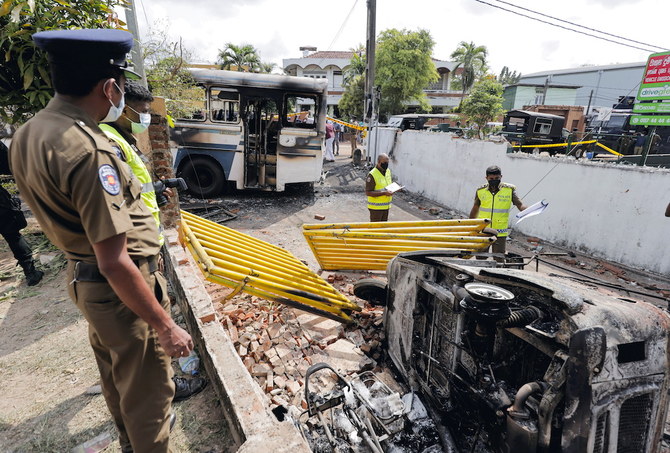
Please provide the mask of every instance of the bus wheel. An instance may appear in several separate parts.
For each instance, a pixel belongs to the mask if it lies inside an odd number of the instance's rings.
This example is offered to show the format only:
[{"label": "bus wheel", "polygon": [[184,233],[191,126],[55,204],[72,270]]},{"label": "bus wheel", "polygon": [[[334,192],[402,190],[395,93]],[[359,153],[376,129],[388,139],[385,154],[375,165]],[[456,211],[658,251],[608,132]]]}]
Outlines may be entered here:
[{"label": "bus wheel", "polygon": [[212,198],[222,193],[226,183],[226,179],[223,171],[218,163],[212,159],[204,157],[193,157],[192,159],[186,158],[184,163],[180,172],[180,176],[183,177],[187,184],[189,193],[196,197],[205,198]]}]

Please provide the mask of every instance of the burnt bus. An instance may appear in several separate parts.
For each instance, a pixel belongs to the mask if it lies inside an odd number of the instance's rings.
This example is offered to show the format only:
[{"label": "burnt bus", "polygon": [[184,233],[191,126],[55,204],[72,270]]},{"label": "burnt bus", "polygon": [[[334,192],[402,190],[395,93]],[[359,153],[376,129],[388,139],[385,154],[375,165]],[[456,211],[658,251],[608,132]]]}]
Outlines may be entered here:
[{"label": "burnt bus", "polygon": [[[514,145],[537,145],[559,143],[564,142],[565,136],[564,131],[565,119],[561,116],[543,113],[520,110],[509,110],[504,118],[501,134],[507,138]],[[547,148],[550,154],[554,154],[562,148]],[[521,151],[530,152],[534,149],[522,147]]]}]

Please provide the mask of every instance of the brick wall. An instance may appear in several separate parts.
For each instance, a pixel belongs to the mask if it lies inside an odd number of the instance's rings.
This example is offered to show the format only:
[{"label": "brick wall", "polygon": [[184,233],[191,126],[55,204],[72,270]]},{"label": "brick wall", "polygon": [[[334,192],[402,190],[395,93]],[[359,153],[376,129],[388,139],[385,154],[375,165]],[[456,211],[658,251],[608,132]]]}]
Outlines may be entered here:
[{"label": "brick wall", "polygon": [[[162,115],[152,113],[151,118],[151,124],[148,131],[151,148],[151,164],[153,168],[154,176],[161,178],[173,178],[175,177],[172,165],[172,157],[169,146],[169,131],[166,118]],[[161,215],[162,223],[165,229],[174,228],[179,218],[179,201],[177,189],[172,189],[174,193],[169,199],[169,203],[161,207]]]}]

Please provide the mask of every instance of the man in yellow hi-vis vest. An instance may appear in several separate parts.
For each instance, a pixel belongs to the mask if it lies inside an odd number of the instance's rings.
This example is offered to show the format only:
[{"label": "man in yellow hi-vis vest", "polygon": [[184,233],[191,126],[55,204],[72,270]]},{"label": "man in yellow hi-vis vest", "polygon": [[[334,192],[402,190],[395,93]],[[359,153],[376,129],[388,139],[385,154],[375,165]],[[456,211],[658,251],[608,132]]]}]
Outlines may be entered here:
[{"label": "man in yellow hi-vis vest", "polygon": [[[115,122],[99,124],[100,129],[119,147],[119,157],[128,164],[132,172],[142,185],[141,198],[151,213],[158,227],[160,246],[164,243],[160,218],[160,212],[151,175],[146,165],[148,159],[137,149],[135,134],[143,133],[151,123],[150,104],[153,100],[152,94],[143,86],[135,82],[125,81],[125,106],[121,115]],[[175,375],[172,379],[175,384],[175,393],[173,401],[182,401],[199,392],[208,384],[204,378],[196,377],[189,380]],[[167,188],[163,195],[172,196],[172,191]]]},{"label": "man in yellow hi-vis vest", "polygon": [[386,189],[392,182],[391,172],[388,167],[389,161],[389,156],[383,153],[378,156],[376,166],[369,173],[367,177],[365,190],[368,202],[368,207],[370,214],[370,222],[376,222],[387,221],[392,198],[392,192]]},{"label": "man in yellow hi-vis vest", "polygon": [[[498,231],[498,237],[492,246],[492,252],[497,253],[504,254],[506,250],[506,240],[509,233],[509,212],[513,204],[522,212],[526,207],[518,196],[514,185],[502,182],[502,176],[500,168],[496,166],[487,167],[486,174],[487,183],[479,187],[476,192],[474,203],[470,213],[470,218],[490,218],[492,223],[490,227]],[[502,258],[496,258],[497,261],[502,261]]]}]

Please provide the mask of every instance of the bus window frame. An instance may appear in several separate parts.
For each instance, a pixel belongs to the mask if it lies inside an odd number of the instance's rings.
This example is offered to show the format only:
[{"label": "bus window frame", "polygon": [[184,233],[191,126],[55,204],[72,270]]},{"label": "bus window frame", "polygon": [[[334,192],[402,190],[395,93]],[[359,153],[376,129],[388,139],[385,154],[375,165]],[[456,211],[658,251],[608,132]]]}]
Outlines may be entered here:
[{"label": "bus window frame", "polygon": [[[240,92],[236,89],[222,86],[212,85],[207,88],[206,92],[209,118],[212,123],[221,124],[236,125],[241,122],[241,97]],[[212,90],[218,90],[219,92],[228,92],[236,94],[236,100],[226,99],[221,99],[225,104],[231,102],[237,102],[237,107],[236,112],[237,118],[235,121],[219,120],[215,119],[215,117],[212,113]],[[227,112],[227,109],[223,110]]]},{"label": "bus window frame", "polygon": [[[308,94],[289,91],[283,93],[281,119],[281,127],[308,129],[310,130],[317,129],[317,125],[320,109],[320,97],[316,94]],[[288,98],[291,97],[296,97],[296,104],[298,98],[311,99],[314,101],[314,108],[313,123],[297,123],[288,121],[288,115],[297,112],[288,112],[289,105]]]},{"label": "bus window frame", "polygon": [[176,121],[181,122],[185,122],[202,123],[207,121],[209,117],[209,87],[201,83],[197,83],[195,87],[203,89],[204,100],[203,98],[204,104],[204,110],[200,110],[203,112],[203,118],[186,118],[180,117],[176,118]]}]

